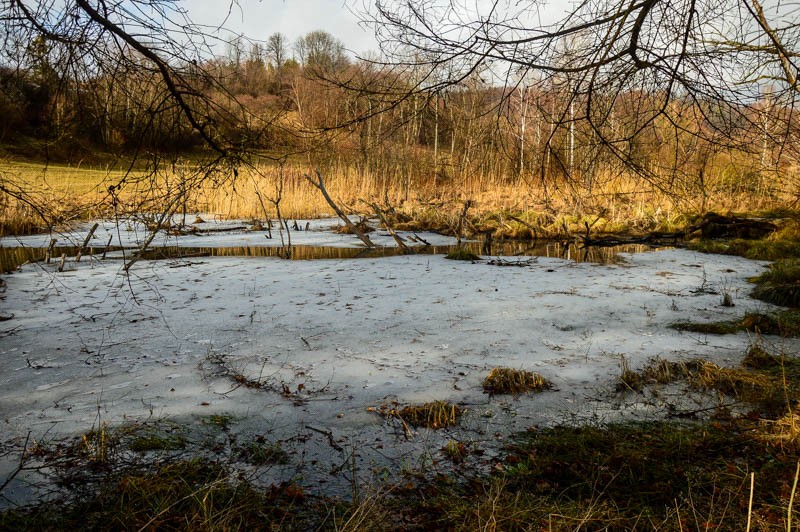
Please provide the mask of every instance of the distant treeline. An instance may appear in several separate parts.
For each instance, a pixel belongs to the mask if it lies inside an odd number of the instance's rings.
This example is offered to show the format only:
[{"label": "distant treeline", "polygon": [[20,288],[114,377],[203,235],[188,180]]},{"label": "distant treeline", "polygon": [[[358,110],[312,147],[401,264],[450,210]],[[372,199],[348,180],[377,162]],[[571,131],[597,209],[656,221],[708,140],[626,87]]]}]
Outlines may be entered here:
[{"label": "distant treeline", "polygon": [[[456,86],[439,87],[413,70],[349,57],[342,42],[322,30],[304,36],[291,46],[283,34],[273,34],[264,43],[233,39],[224,55],[198,63],[176,65],[178,87],[168,87],[154,64],[131,50],[120,49],[119,68],[92,73],[91,63],[76,67],[82,60],[60,51],[58,43],[42,38],[31,41],[21,64],[0,66],[0,142],[18,145],[26,139],[45,140],[65,157],[88,151],[180,153],[200,148],[204,141],[169,92],[177,89],[213,135],[232,145],[274,157],[293,156],[331,167],[344,165],[372,178],[415,184],[441,185],[482,176],[496,180],[563,184],[588,191],[626,173],[678,194],[702,192],[710,179],[725,180],[744,189],[756,186],[764,172],[793,173],[799,154],[798,132],[790,119],[790,104],[765,94],[745,104],[639,92],[591,93],[592,107],[567,76],[508,80],[504,87],[492,82],[490,72],[475,72]],[[587,120],[586,112],[603,114]],[[662,113],[665,100],[672,112]]]}]

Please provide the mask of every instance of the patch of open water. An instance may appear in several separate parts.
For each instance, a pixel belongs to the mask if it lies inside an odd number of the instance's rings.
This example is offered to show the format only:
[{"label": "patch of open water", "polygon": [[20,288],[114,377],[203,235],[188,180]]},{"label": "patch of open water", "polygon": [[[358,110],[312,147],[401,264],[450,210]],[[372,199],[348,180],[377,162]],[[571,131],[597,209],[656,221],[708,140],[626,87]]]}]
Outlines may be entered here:
[{"label": "patch of open water", "polygon": [[[295,245],[290,247],[262,246],[225,246],[221,247],[183,246],[152,246],[145,251],[143,258],[149,260],[158,260],[205,257],[274,257],[302,260],[376,258],[403,255],[405,251],[395,246],[378,247],[374,248]],[[603,247],[584,247],[574,242],[540,241],[527,242],[519,241],[497,241],[488,250],[479,242],[468,241],[458,245],[432,245],[411,247],[413,254],[430,255],[444,255],[463,248],[477,255],[488,256],[545,257],[560,258],[577,262],[589,262],[601,264],[610,264],[618,261],[620,253],[638,253],[657,249],[650,246],[638,244]],[[46,261],[48,249],[40,247],[16,246],[0,246],[0,272],[9,273],[26,263]],[[138,248],[114,246],[104,247],[88,246],[83,253],[87,260],[105,255],[109,258],[130,257]],[[58,262],[63,253],[69,261],[74,259],[80,250],[80,246],[55,246],[52,253],[51,262]]]}]

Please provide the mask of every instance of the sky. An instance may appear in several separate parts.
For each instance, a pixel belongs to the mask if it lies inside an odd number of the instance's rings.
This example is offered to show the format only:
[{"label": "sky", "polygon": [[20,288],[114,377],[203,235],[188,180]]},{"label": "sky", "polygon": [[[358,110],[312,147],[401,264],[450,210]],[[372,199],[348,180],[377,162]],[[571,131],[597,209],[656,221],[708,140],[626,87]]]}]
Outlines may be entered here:
[{"label": "sky", "polygon": [[268,36],[276,32],[284,33],[291,44],[299,37],[316,30],[323,30],[337,37],[353,55],[362,55],[368,51],[377,51],[378,47],[371,29],[360,25],[355,11],[362,5],[360,0],[238,0],[237,5],[225,0],[189,0],[182,4],[194,22],[214,26],[223,24],[234,33],[241,34],[253,39],[266,40]]},{"label": "sky", "polygon": [[[351,55],[363,57],[367,52],[377,52],[379,48],[372,29],[359,21],[359,14],[369,10],[374,11],[374,0],[185,0],[179,5],[187,10],[193,22],[215,27],[223,25],[235,35],[242,34],[251,39],[264,41],[273,33],[280,32],[287,36],[289,43],[294,43],[297,38],[316,30],[324,30],[342,41]],[[522,4],[516,0],[460,0],[452,3],[467,11],[482,13],[478,18],[488,15],[496,3],[502,13],[517,13],[529,9],[535,9],[537,14],[530,19],[531,24],[551,23],[562,16],[567,8],[567,3],[541,1]],[[468,15],[469,20],[475,15]]]}]

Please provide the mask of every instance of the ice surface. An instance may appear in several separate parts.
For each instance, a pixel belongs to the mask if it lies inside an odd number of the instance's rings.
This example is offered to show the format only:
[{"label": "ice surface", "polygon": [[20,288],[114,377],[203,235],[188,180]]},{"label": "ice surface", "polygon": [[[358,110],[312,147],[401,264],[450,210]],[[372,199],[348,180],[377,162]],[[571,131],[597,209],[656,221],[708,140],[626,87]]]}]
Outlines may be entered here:
[{"label": "ice surface", "polygon": [[[331,230],[344,225],[338,218],[295,221],[300,230],[293,230],[295,220],[289,220],[289,230],[283,229],[283,244],[280,230],[276,220],[272,222],[271,238],[267,238],[267,230],[254,230],[250,221],[236,220],[221,220],[210,214],[193,214],[187,217],[186,235],[164,230],[159,231],[152,242],[151,247],[179,246],[184,247],[246,247],[250,246],[273,247],[287,245],[290,237],[292,245],[340,247],[364,247],[355,235],[335,233]],[[118,220],[101,220],[88,245],[97,247],[112,246],[132,247],[139,246],[149,238],[150,232],[143,221],[131,219]],[[77,246],[82,245],[94,222],[80,224],[77,228],[64,232],[0,238],[0,246],[11,247],[21,246],[30,247],[48,247],[52,238],[57,238],[56,246]],[[394,240],[385,230],[368,234],[376,246],[397,246]],[[421,232],[419,235],[432,245],[443,245],[455,243],[455,239],[437,234]],[[399,235],[406,237],[411,233],[400,231]],[[176,216],[173,221],[178,224],[181,217]],[[199,218],[202,222],[194,223]]]},{"label": "ice surface", "polygon": [[[271,258],[211,258],[139,262],[126,277],[120,260],[69,262],[64,273],[55,273],[55,265],[29,264],[7,277],[2,312],[15,317],[0,324],[0,415],[5,443],[22,443],[29,432],[37,438],[55,438],[85,431],[100,421],[113,424],[159,417],[183,419],[220,412],[238,417],[242,429],[269,435],[303,458],[303,481],[337,483],[329,478],[332,464],[341,464],[347,449],[356,449],[363,472],[389,462],[418,463],[450,438],[466,439],[488,448],[517,430],[579,419],[601,421],[630,417],[663,416],[665,404],[617,404],[609,391],[619,377],[622,357],[635,369],[656,356],[677,360],[703,356],[722,364],[737,364],[750,342],[748,335],[708,336],[679,332],[667,326],[676,321],[733,319],[748,310],[769,308],[767,304],[750,299],[747,278],[763,271],[765,263],[675,249],[624,256],[623,264],[599,265],[542,257],[521,268],[447,260],[442,256],[412,255],[372,259],[289,261]],[[459,403],[469,410],[458,429],[435,432],[422,430],[408,440],[402,430],[367,409],[383,404],[424,402],[439,399]],[[518,398],[485,396],[481,381],[495,365],[538,371],[556,385],[554,390]],[[321,229],[302,233],[327,245],[343,237]],[[244,387],[230,377],[231,371],[264,385],[260,389]],[[732,293],[736,307],[721,307],[721,291]],[[232,238],[251,238],[248,234],[220,236],[213,246]],[[345,451],[335,450],[323,432],[329,432]],[[5,462],[0,478],[14,465]],[[796,341],[783,346],[796,353]]]}]

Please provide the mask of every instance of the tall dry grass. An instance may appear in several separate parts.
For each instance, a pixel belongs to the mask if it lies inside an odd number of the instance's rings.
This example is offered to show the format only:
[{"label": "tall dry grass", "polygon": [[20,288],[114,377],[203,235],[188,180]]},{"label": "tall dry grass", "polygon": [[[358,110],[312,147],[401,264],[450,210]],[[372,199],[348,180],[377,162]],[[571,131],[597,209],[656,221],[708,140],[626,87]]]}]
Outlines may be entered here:
[{"label": "tall dry grass", "polygon": [[[597,173],[590,179],[540,179],[536,176],[506,177],[476,173],[448,179],[421,174],[412,178],[385,172],[362,171],[355,165],[340,162],[324,166],[322,171],[329,194],[345,209],[357,213],[369,213],[368,201],[394,207],[414,219],[457,216],[466,200],[472,200],[471,216],[480,218],[495,213],[528,213],[527,219],[552,230],[582,231],[588,223],[594,231],[668,229],[685,225],[687,216],[707,211],[728,212],[750,212],[791,207],[800,195],[795,174],[783,175],[767,172],[750,172],[744,177],[732,175],[725,169],[705,175],[703,180],[671,180],[665,176],[661,182],[652,182],[624,173]],[[208,179],[200,179],[192,164],[174,165],[154,171],[127,173],[121,170],[6,162],[0,165],[0,231],[4,235],[27,233],[82,219],[135,212],[157,212],[164,210],[210,213],[220,218],[275,218],[279,209],[284,218],[313,218],[333,215],[330,206],[302,176],[314,170],[308,164],[288,163],[282,168],[269,162],[228,174],[219,173]],[[109,187],[122,185],[110,192]]]}]

